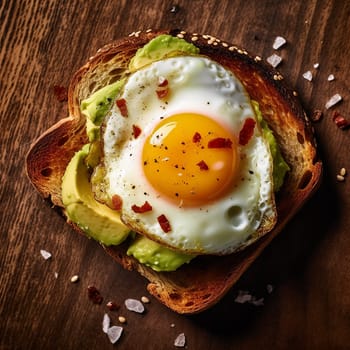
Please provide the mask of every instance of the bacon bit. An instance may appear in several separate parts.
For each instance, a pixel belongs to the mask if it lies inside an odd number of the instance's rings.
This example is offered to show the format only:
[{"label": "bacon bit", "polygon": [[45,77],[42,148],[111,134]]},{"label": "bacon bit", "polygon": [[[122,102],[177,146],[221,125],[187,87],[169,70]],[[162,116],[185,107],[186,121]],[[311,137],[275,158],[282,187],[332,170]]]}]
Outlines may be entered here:
[{"label": "bacon bit", "polygon": [[109,301],[106,305],[109,310],[111,311],[115,311],[119,309],[120,307],[117,303],[113,301]]},{"label": "bacon bit", "polygon": [[159,99],[163,99],[168,95],[169,91],[168,85],[168,81],[167,79],[163,77],[159,77],[158,83],[158,87],[161,89],[157,89],[156,92]]},{"label": "bacon bit", "polygon": [[121,114],[123,117],[127,117],[128,116],[128,112],[126,102],[127,101],[123,98],[121,99],[116,100],[116,104],[119,109]]},{"label": "bacon bit", "polygon": [[158,87],[164,87],[168,86],[168,81],[167,79],[163,77],[159,77],[158,83]]},{"label": "bacon bit", "polygon": [[159,99],[164,99],[168,94],[169,90],[168,88],[164,88],[166,89],[156,90],[157,95]]},{"label": "bacon bit", "polygon": [[150,202],[146,201],[145,202],[142,206],[132,205],[131,209],[136,213],[144,213],[150,211],[152,211],[152,206],[148,203]]},{"label": "bacon bit", "polygon": [[95,286],[90,285],[87,289],[88,289],[88,296],[91,301],[95,304],[101,304],[103,300],[103,298],[99,291],[98,290]]},{"label": "bacon bit", "polygon": [[199,166],[200,170],[209,170],[209,168],[207,164],[206,165],[205,161],[201,160],[200,162],[195,165]]},{"label": "bacon bit", "polygon": [[350,126],[350,122],[343,117],[339,112],[335,111],[334,111],[332,115],[332,118],[334,122],[337,126],[337,127],[341,129],[345,129],[349,127]]},{"label": "bacon bit", "polygon": [[165,233],[167,233],[171,231],[171,226],[168,220],[164,214],[163,214],[159,216],[158,217],[157,219],[162,229]]},{"label": "bacon bit", "polygon": [[193,136],[192,140],[195,144],[196,143],[200,142],[201,138],[201,137],[200,133],[196,132],[195,133]]},{"label": "bacon bit", "polygon": [[239,134],[239,144],[243,146],[247,144],[253,135],[254,129],[256,123],[254,119],[252,118],[247,118],[245,121],[243,126]]},{"label": "bacon bit", "polygon": [[122,198],[118,195],[113,195],[111,199],[112,201],[113,208],[116,210],[121,210],[122,206]]},{"label": "bacon bit", "polygon": [[231,140],[227,138],[228,139],[218,137],[218,138],[213,139],[208,142],[208,148],[231,148],[232,146],[232,142]]},{"label": "bacon bit", "polygon": [[132,126],[133,130],[133,134],[135,139],[138,138],[138,137],[141,133],[142,129],[141,131],[141,128],[135,125]]},{"label": "bacon bit", "polygon": [[56,97],[59,102],[63,102],[68,100],[68,92],[67,88],[58,85],[54,85],[53,87],[54,93]]}]

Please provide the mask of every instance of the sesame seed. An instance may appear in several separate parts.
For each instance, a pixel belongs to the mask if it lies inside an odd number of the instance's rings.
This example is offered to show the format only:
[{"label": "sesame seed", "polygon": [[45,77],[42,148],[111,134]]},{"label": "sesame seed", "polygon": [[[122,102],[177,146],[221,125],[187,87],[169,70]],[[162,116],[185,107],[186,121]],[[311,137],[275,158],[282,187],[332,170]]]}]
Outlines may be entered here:
[{"label": "sesame seed", "polygon": [[341,175],[338,174],[337,176],[337,180],[341,182],[345,180],[345,177]]},{"label": "sesame seed", "polygon": [[203,39],[207,40],[208,39],[209,39],[208,35],[202,35]]},{"label": "sesame seed", "polygon": [[227,43],[223,42],[222,45],[224,47],[228,47],[229,45]]},{"label": "sesame seed", "polygon": [[122,323],[126,323],[126,318],[123,316],[119,316],[118,319],[119,322]]},{"label": "sesame seed", "polygon": [[178,36],[176,37],[180,38],[184,38],[184,35],[181,33],[180,33],[176,35]]},{"label": "sesame seed", "polygon": [[150,301],[146,296],[142,296],[141,299],[142,303],[149,303]]},{"label": "sesame seed", "polygon": [[347,172],[345,168],[344,167],[340,169],[340,174],[341,176],[345,176]]},{"label": "sesame seed", "polygon": [[298,96],[298,93],[295,91],[293,91],[293,95],[296,96]]},{"label": "sesame seed", "polygon": [[198,37],[196,36],[194,36],[190,39],[193,41],[197,41],[198,39]]},{"label": "sesame seed", "polygon": [[152,29],[150,28],[146,30],[146,33],[148,33],[152,31]]},{"label": "sesame seed", "polygon": [[256,62],[260,61],[263,59],[259,56],[256,56],[255,59]]},{"label": "sesame seed", "polygon": [[236,48],[233,46],[231,46],[227,49],[230,51],[234,51]]},{"label": "sesame seed", "polygon": [[75,283],[79,281],[79,276],[77,275],[75,275],[71,277],[70,281],[73,283]]},{"label": "sesame seed", "polygon": [[216,41],[214,41],[213,45],[216,46],[218,45],[218,42]]},{"label": "sesame seed", "polygon": [[208,40],[207,44],[208,42],[208,45],[211,45],[215,42],[213,41],[215,40],[212,39]]},{"label": "sesame seed", "polygon": [[187,32],[182,30],[180,33],[181,34],[185,35],[186,33]]}]

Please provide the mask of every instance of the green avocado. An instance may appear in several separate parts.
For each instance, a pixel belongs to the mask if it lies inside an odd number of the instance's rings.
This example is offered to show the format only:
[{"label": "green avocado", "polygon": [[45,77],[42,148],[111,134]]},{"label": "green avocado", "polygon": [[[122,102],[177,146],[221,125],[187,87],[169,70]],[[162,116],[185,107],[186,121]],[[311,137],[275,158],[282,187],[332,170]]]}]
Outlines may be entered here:
[{"label": "green avocado", "polygon": [[170,57],[179,55],[186,54],[194,55],[199,53],[199,49],[195,46],[193,44],[189,43],[183,39],[169,35],[164,34],[160,35],[153,39],[143,47],[138,50],[135,55],[131,60],[129,66],[130,72],[133,72],[155,61],[162,59],[166,57]]},{"label": "green avocado", "polygon": [[112,84],[110,84],[98,90],[86,99],[82,100],[80,107],[81,111],[86,117],[86,128],[87,132],[90,142],[91,142],[99,138],[99,129],[103,119],[109,110],[115,98],[122,88],[125,82],[125,78]]},{"label": "green avocado", "polygon": [[89,172],[88,168],[85,164],[85,159],[88,154],[90,145],[86,144],[80,151],[76,152],[65,171],[62,181],[62,198],[68,218],[77,225],[90,237],[100,242],[105,245],[117,245],[124,241],[128,236],[130,230],[121,222],[119,213],[96,201],[92,192],[89,180]]},{"label": "green avocado", "polygon": [[176,252],[157,243],[141,235],[137,235],[128,248],[127,253],[129,256],[133,256],[141,263],[151,268],[156,271],[174,271],[182,265],[191,261],[195,256],[187,254]]},{"label": "green avocado", "polygon": [[273,159],[273,175],[274,191],[277,193],[283,184],[284,180],[286,174],[290,169],[288,165],[284,159],[275,137],[272,131],[269,127],[267,123],[263,118],[261,111],[260,111],[258,102],[252,100],[252,105],[263,132],[264,138],[268,141],[270,149],[271,154]]}]

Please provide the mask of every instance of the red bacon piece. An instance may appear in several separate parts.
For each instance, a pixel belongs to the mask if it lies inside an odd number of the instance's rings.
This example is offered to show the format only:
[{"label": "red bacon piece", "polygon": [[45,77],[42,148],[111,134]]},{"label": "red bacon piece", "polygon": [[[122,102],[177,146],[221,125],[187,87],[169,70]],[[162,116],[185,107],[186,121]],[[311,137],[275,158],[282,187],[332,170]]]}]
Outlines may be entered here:
[{"label": "red bacon piece", "polygon": [[169,89],[167,88],[163,89],[156,90],[157,95],[159,99],[163,99],[168,95]]},{"label": "red bacon piece", "polygon": [[247,118],[245,121],[243,126],[239,134],[239,144],[243,146],[247,144],[249,144],[248,143],[253,135],[256,122],[253,118]]},{"label": "red bacon piece", "polygon": [[205,161],[203,160],[200,161],[200,162],[195,165],[199,166],[200,170],[209,170],[209,168]]},{"label": "red bacon piece", "polygon": [[141,133],[142,130],[137,126],[135,125],[132,126],[133,130],[133,135],[135,139],[138,138],[138,137]]},{"label": "red bacon piece", "polygon": [[170,223],[164,214],[158,216],[157,220],[161,227],[164,232],[167,233],[171,231],[171,227]]},{"label": "red bacon piece", "polygon": [[122,98],[117,100],[116,99],[116,104],[119,109],[121,114],[123,117],[127,117],[128,115],[128,113],[126,101],[124,98]]},{"label": "red bacon piece", "polygon": [[223,138],[219,137],[214,139],[213,139],[208,142],[208,148],[231,148],[232,146],[232,141],[228,138]]},{"label": "red bacon piece", "polygon": [[144,213],[150,211],[152,211],[152,206],[148,203],[150,202],[146,201],[145,202],[142,206],[132,205],[131,209],[136,213]]},{"label": "red bacon piece", "polygon": [[193,136],[192,140],[195,144],[196,143],[200,142],[201,138],[201,134],[197,132],[195,132],[195,134]]},{"label": "red bacon piece", "polygon": [[113,208],[116,210],[120,210],[122,207],[122,198],[118,195],[113,195],[111,199],[112,201]]}]

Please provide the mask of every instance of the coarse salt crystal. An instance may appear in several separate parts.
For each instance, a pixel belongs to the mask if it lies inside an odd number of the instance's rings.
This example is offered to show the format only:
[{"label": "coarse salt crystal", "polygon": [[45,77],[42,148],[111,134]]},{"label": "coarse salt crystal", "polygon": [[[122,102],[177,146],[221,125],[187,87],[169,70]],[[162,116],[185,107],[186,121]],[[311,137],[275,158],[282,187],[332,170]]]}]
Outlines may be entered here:
[{"label": "coarse salt crystal", "polygon": [[240,290],[237,296],[234,301],[237,303],[243,304],[244,303],[248,303],[256,306],[260,306],[264,305],[264,298],[257,299],[257,298],[249,293],[250,292]]},{"label": "coarse salt crystal", "polygon": [[103,319],[102,325],[102,329],[104,333],[108,333],[107,332],[110,327],[110,319],[109,315],[105,313]]},{"label": "coarse salt crystal", "polygon": [[235,302],[238,303],[243,303],[250,302],[252,300],[252,296],[249,292],[240,290],[237,297],[235,298]]},{"label": "coarse salt crystal", "polygon": [[332,107],[336,104],[340,102],[342,99],[341,95],[337,93],[338,94],[333,95],[327,102],[325,105],[326,110],[327,109],[330,109]]},{"label": "coarse salt crystal", "polygon": [[54,272],[54,276],[56,280],[58,277],[58,272]]},{"label": "coarse salt crystal", "polygon": [[180,333],[176,338],[174,342],[174,346],[179,347],[184,347],[186,343],[186,338],[184,333]]},{"label": "coarse salt crystal", "polygon": [[125,300],[125,305],[128,310],[133,311],[139,313],[143,313],[144,311],[144,305],[138,300],[129,298]]},{"label": "coarse salt crystal", "polygon": [[277,50],[278,49],[283,46],[286,42],[286,39],[285,38],[281,36],[277,36],[274,41],[273,45],[273,49]]},{"label": "coarse salt crystal", "polygon": [[123,328],[119,326],[113,326],[109,328],[108,327],[107,334],[109,339],[112,344],[116,343],[118,341],[122,334],[123,330]]},{"label": "coarse salt crystal", "polygon": [[50,259],[52,255],[51,254],[51,253],[45,250],[41,249],[40,252],[43,258],[46,260]]},{"label": "coarse salt crystal", "polygon": [[273,285],[269,284],[266,286],[267,293],[268,292],[270,295],[272,293],[274,288]]},{"label": "coarse salt crystal", "polygon": [[304,79],[309,80],[307,81],[312,81],[313,78],[312,73],[311,71],[305,71],[307,72],[303,73],[303,75],[302,75]]},{"label": "coarse salt crystal", "polygon": [[335,78],[336,77],[332,74],[330,74],[329,76],[328,74],[327,80],[329,81],[333,81]]},{"label": "coarse salt crystal", "polygon": [[273,54],[267,58],[267,62],[273,67],[275,68],[281,63],[282,59],[279,55],[275,54]]}]

